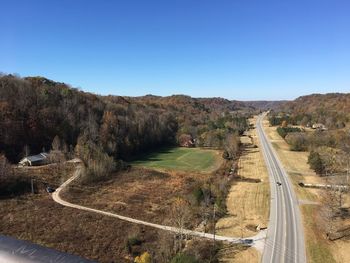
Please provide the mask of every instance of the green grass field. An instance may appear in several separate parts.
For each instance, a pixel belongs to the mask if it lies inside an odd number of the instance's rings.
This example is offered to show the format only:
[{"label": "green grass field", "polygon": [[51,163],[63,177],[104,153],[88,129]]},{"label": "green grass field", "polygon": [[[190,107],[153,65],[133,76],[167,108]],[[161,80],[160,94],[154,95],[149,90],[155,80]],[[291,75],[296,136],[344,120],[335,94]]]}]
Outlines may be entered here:
[{"label": "green grass field", "polygon": [[174,148],[168,148],[140,157],[140,159],[136,160],[131,163],[133,165],[146,167],[163,170],[170,170],[168,169],[187,171],[210,172],[216,169],[220,166],[221,160],[221,155],[219,151],[206,149],[192,148],[186,148],[176,147]]}]

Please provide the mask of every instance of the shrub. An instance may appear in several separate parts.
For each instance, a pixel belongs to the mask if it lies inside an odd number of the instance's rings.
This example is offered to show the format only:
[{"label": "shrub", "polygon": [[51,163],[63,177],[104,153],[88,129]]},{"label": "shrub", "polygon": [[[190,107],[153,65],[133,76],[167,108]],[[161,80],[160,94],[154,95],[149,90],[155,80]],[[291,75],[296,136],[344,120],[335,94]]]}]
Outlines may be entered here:
[{"label": "shrub", "polygon": [[307,150],[308,142],[308,141],[305,134],[300,132],[297,132],[288,134],[287,135],[285,138],[286,142],[290,145],[290,149],[293,151],[303,151]]},{"label": "shrub", "polygon": [[134,261],[136,263],[151,263],[151,255],[147,252],[145,252],[141,255],[136,257]]},{"label": "shrub", "polygon": [[186,251],[190,252],[190,254],[200,262],[207,263],[217,263],[219,262],[218,258],[218,254],[219,250],[223,247],[221,242],[215,242],[215,246],[213,246],[213,240],[193,239],[186,247]]},{"label": "shrub", "polygon": [[138,255],[138,251],[135,251],[134,247],[139,246],[143,243],[142,242],[138,237],[134,236],[129,238],[128,238],[126,242],[125,247],[129,253]]},{"label": "shrub", "polygon": [[230,156],[227,150],[225,150],[222,155],[223,158],[227,160],[231,159],[230,158]]},{"label": "shrub", "polygon": [[297,132],[301,132],[301,129],[296,127],[278,127],[277,130],[278,134],[283,138],[285,138],[288,133]]},{"label": "shrub", "polygon": [[137,237],[133,236],[135,237],[130,237],[127,242],[128,246],[130,246],[141,245],[142,241]]},{"label": "shrub", "polygon": [[321,157],[319,153],[315,151],[311,151],[308,158],[308,164],[309,164],[311,169],[312,169],[318,174],[323,174],[325,171],[325,165],[324,165]]},{"label": "shrub", "polygon": [[269,122],[271,126],[274,126],[281,125],[283,121],[286,121],[288,124],[290,119],[288,116],[284,116],[282,117],[273,115],[269,117]]},{"label": "shrub", "polygon": [[197,205],[199,205],[202,201],[204,198],[204,194],[202,188],[198,186],[199,187],[196,187],[193,191],[193,193],[192,193]]}]

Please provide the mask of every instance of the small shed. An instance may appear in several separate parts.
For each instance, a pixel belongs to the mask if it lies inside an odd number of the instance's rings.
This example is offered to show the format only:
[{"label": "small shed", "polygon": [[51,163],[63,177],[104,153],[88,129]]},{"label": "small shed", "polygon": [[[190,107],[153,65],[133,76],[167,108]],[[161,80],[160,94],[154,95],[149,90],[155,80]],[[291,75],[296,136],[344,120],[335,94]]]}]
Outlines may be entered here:
[{"label": "small shed", "polygon": [[19,163],[20,166],[35,166],[42,165],[47,163],[48,154],[43,152],[44,153],[37,154],[39,155],[28,156],[22,159]]}]

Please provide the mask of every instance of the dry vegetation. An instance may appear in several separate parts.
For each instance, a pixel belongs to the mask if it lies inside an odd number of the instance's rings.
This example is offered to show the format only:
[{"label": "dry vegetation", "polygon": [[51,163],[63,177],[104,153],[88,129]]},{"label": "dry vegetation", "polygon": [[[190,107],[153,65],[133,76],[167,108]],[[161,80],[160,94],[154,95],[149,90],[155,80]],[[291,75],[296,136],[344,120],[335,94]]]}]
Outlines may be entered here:
[{"label": "dry vegetation", "polygon": [[[182,248],[174,234],[146,227],[139,226],[118,220],[70,208],[63,207],[53,202],[49,194],[45,192],[45,186],[57,187],[72,174],[74,166],[63,169],[64,166],[48,165],[38,168],[28,168],[16,169],[16,174],[29,180],[34,178],[36,195],[29,192],[20,196],[11,197],[9,196],[0,200],[0,212],[1,216],[0,233],[27,240],[52,248],[102,262],[110,262],[114,260],[118,262],[130,262],[131,257],[137,256],[146,251],[150,253],[155,262],[168,262],[172,255]],[[136,167],[115,174],[106,181],[99,182],[92,186],[74,183],[62,197],[72,202],[144,220],[169,225],[176,225],[174,218],[174,203],[180,196],[189,206],[189,215],[186,219],[185,228],[194,228],[203,221],[203,206],[193,205],[197,202],[193,198],[193,189],[200,185],[210,182],[213,187],[221,181],[228,183],[228,178],[225,172],[232,165],[232,161],[225,161],[220,169],[213,173],[192,173],[177,171],[162,172],[143,168]],[[194,248],[197,257],[205,257],[205,251],[212,251],[204,248],[208,245],[202,240],[195,240],[196,248]],[[212,231],[212,223],[211,219],[207,226],[207,231]],[[230,247],[234,251],[241,250],[245,248]]]},{"label": "dry vegetation", "polygon": [[[26,176],[36,179],[36,194],[27,193],[20,196],[9,198],[4,198],[0,200],[0,230],[1,234],[12,236],[21,239],[27,240],[52,248],[62,251],[78,255],[101,262],[110,262],[113,260],[118,260],[118,262],[130,262],[127,259],[129,253],[126,245],[129,237],[137,236],[141,243],[133,249],[138,251],[155,250],[160,246],[157,241],[159,237],[160,233],[153,229],[145,227],[137,226],[122,221],[69,208],[64,207],[53,202],[50,195],[44,191],[46,184],[56,186],[65,179],[61,177],[62,171],[58,173],[57,168],[50,167],[29,169],[20,171]],[[69,170],[66,175],[69,176]]]},{"label": "dry vegetation", "polygon": [[[51,165],[39,168],[20,169],[15,172],[20,176],[34,179],[36,194],[27,193],[20,196],[4,198],[0,200],[0,233],[21,239],[28,240],[55,249],[102,262],[130,262],[130,258],[148,250],[155,262],[167,262],[175,244],[175,240],[173,234],[147,227],[139,226],[111,218],[57,205],[45,190],[46,185],[57,186],[71,174],[73,167],[61,170],[57,167]],[[82,187],[74,184],[67,195],[72,197],[74,202],[81,202],[87,205],[105,210],[118,211],[134,217],[157,222],[166,221],[167,216],[166,211],[171,205],[172,198],[183,193],[175,191],[184,184],[188,183],[188,177],[171,175],[145,170],[136,169],[119,175],[108,182],[102,183],[94,187]],[[140,180],[140,184],[133,184],[132,180]],[[117,200],[123,200],[128,202],[127,204]],[[165,211],[159,207],[165,206]],[[122,195],[126,199],[119,199]],[[120,186],[125,187],[125,192]],[[196,242],[202,244],[201,240]]]},{"label": "dry vegetation", "polygon": [[174,171],[166,173],[144,168],[133,167],[128,171],[121,172],[113,176],[110,180],[97,183],[93,186],[81,186],[77,183],[73,184],[69,191],[64,194],[63,198],[71,202],[110,212],[118,213],[123,215],[156,223],[165,223],[168,219],[170,209],[172,204],[177,197],[182,197],[187,196],[191,198],[191,192],[195,186],[209,179],[211,174],[192,173],[178,172]]},{"label": "dry vegetation", "polygon": [[[326,179],[315,174],[314,170],[311,170],[307,162],[309,153],[307,152],[300,152],[290,151],[289,145],[280,137],[276,131],[276,127],[270,127],[268,121],[264,121],[265,130],[286,170],[292,180],[295,189],[298,195],[303,218],[308,261],[311,262],[350,262],[349,252],[350,246],[350,241],[344,239],[333,241],[327,240],[325,232],[326,225],[319,213],[320,208],[324,207],[324,190],[304,188],[298,186],[298,182],[315,183],[326,183]],[[350,222],[343,221],[343,225],[349,225]],[[348,207],[350,206],[348,205],[345,200],[344,205]]]},{"label": "dry vegetation", "polygon": [[[256,226],[267,227],[269,212],[269,184],[268,175],[262,155],[259,149],[258,141],[255,129],[251,129],[246,135],[240,138],[244,148],[243,152],[239,160],[238,169],[238,174],[234,184],[231,188],[226,201],[228,211],[228,215],[217,222],[217,230],[218,234],[232,236],[249,237],[257,234]],[[260,262],[260,254],[253,248],[248,249],[234,254],[225,253],[221,259],[225,262]],[[256,118],[250,120],[250,123],[255,124]],[[258,146],[255,149],[254,145]]]}]

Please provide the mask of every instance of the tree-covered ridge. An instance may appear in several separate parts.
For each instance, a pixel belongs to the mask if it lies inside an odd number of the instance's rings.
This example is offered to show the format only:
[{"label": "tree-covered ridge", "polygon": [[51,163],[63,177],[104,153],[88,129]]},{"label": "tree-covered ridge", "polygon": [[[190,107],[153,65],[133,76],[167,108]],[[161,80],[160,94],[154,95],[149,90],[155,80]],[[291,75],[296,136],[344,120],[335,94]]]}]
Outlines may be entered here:
[{"label": "tree-covered ridge", "polygon": [[[0,149],[13,161],[18,159],[24,146],[28,145],[33,153],[41,151],[43,147],[49,149],[53,138],[57,135],[67,145],[75,146],[79,137],[84,137],[88,141],[101,145],[108,154],[116,158],[127,158],[132,154],[145,148],[174,142],[174,136],[177,130],[177,124],[173,113],[159,110],[134,103],[122,103],[110,101],[110,99],[77,90],[65,84],[55,82],[39,77],[22,79],[11,76],[2,76],[0,80],[0,114],[1,128]],[[117,96],[114,100],[118,100]]]},{"label": "tree-covered ridge", "polygon": [[23,155],[23,149],[30,149],[32,153],[38,153],[44,148],[49,151],[52,141],[57,135],[60,139],[64,150],[77,152],[84,156],[90,156],[92,152],[104,159],[100,152],[116,159],[128,160],[138,153],[165,145],[174,145],[182,134],[188,134],[194,138],[201,138],[202,143],[209,146],[222,147],[224,139],[233,134],[240,133],[247,128],[246,117],[241,115],[233,116],[231,111],[244,105],[219,98],[211,99],[197,99],[181,95],[166,97],[148,96],[140,97],[100,96],[75,89],[66,84],[49,80],[41,77],[33,77],[21,78],[10,75],[0,76],[0,152],[4,152],[11,161],[18,161]]},{"label": "tree-covered ridge", "polygon": [[321,123],[325,125],[329,129],[343,128],[350,119],[350,93],[331,93],[327,94],[314,94],[300,97],[293,101],[288,102],[282,105],[281,106],[279,111],[284,113],[288,115],[289,122],[296,125],[298,124],[303,125]]}]

